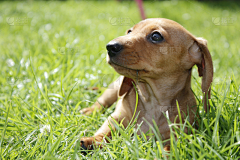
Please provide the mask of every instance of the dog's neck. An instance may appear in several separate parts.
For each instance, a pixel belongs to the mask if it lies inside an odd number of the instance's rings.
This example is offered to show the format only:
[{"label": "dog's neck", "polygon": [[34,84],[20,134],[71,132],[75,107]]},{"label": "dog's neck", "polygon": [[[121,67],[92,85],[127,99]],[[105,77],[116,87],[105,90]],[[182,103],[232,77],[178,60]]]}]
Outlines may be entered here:
[{"label": "dog's neck", "polygon": [[183,74],[179,74],[178,76],[175,75],[166,77],[162,77],[158,79],[145,79],[146,82],[137,82],[136,85],[138,89],[139,96],[142,103],[144,105],[147,107],[150,103],[153,107],[158,106],[164,107],[168,106],[169,107],[176,104],[176,100],[178,100],[179,95],[184,94],[186,93],[182,93],[187,91],[187,92],[191,90],[191,71],[190,71]]}]

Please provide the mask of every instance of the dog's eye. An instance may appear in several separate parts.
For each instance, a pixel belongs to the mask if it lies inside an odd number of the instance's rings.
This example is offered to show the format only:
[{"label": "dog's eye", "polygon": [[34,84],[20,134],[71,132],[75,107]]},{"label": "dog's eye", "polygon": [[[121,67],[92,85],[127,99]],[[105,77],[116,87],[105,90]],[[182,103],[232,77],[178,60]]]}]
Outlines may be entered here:
[{"label": "dog's eye", "polygon": [[127,34],[129,34],[133,31],[129,30],[128,29]]},{"label": "dog's eye", "polygon": [[163,36],[158,32],[154,32],[154,34],[153,32],[150,38],[153,43],[158,43],[164,40]]}]

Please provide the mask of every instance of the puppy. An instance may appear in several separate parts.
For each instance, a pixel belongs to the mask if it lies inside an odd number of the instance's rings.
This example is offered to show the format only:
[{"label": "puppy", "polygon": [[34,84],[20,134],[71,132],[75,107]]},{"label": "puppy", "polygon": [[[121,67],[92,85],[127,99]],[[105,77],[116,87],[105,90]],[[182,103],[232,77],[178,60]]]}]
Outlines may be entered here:
[{"label": "puppy", "polygon": [[[207,103],[210,96],[210,87],[213,77],[213,67],[211,55],[207,47],[207,41],[202,38],[196,38],[181,25],[171,20],[160,18],[154,18],[141,21],[132,28],[127,31],[127,35],[119,37],[109,42],[106,47],[108,52],[107,61],[118,73],[122,75],[116,83],[120,81],[120,85],[113,87],[114,83],[109,87],[92,107],[83,109],[81,113],[90,114],[95,109],[99,109],[102,107],[109,107],[120,97],[115,110],[108,118],[93,137],[85,137],[81,138],[81,146],[85,149],[92,149],[93,145],[97,146],[103,140],[105,136],[111,137],[111,132],[109,125],[114,129],[113,119],[120,123],[122,120],[125,127],[129,124],[134,115],[136,100],[136,93],[139,97],[136,110],[139,114],[137,120],[137,124],[143,122],[141,126],[141,130],[146,133],[149,129],[149,125],[144,121],[146,120],[153,126],[153,118],[157,124],[163,140],[170,138],[170,131],[167,119],[163,113],[168,112],[169,119],[173,122],[177,116],[177,123],[180,122],[178,114],[177,103],[178,102],[184,124],[184,117],[189,116],[189,122],[193,124],[197,109],[195,97],[191,89],[191,73],[193,65],[197,65],[199,74],[202,78],[202,91],[204,95],[203,101],[205,112],[209,110]],[[137,87],[137,94],[135,90],[134,85]],[[169,145],[164,149],[169,150]]]}]

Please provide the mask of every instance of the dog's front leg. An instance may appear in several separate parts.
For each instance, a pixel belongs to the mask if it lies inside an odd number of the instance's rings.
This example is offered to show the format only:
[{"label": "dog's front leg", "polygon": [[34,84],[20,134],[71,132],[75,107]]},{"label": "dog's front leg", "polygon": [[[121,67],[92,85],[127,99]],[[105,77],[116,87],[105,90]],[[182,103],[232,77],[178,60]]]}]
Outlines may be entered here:
[{"label": "dog's front leg", "polygon": [[[95,148],[97,147],[101,147],[101,143],[109,142],[105,136],[109,137],[110,139],[111,135],[111,130],[112,127],[113,130],[114,128],[112,123],[113,121],[112,117],[108,117],[108,118],[103,124],[99,130],[95,133],[93,137],[85,137],[81,138],[81,147],[86,150],[92,150],[94,146]],[[111,128],[110,129],[110,124],[111,126]],[[115,117],[114,119],[116,120]]]},{"label": "dog's front leg", "polygon": [[81,145],[82,149],[87,150],[91,150],[95,148],[93,147],[102,147],[101,143],[104,142],[110,142],[104,137],[106,136],[110,138],[111,138],[111,130],[115,130],[113,123],[115,123],[114,121],[118,122],[119,124],[123,119],[123,124],[125,128],[128,123],[129,123],[129,116],[128,112],[126,112],[120,105],[119,107],[117,106],[115,111],[107,119],[100,128],[94,135],[93,137],[85,137],[81,138]]},{"label": "dog's front leg", "polygon": [[119,81],[117,79],[116,81],[109,85],[109,86],[106,90],[97,100],[91,107],[85,108],[80,111],[80,113],[87,115],[88,115],[92,114],[94,110],[97,110],[98,111],[102,109],[102,107],[106,108],[110,107],[113,103],[117,101],[118,97],[118,95],[119,85],[117,85],[115,84]]}]

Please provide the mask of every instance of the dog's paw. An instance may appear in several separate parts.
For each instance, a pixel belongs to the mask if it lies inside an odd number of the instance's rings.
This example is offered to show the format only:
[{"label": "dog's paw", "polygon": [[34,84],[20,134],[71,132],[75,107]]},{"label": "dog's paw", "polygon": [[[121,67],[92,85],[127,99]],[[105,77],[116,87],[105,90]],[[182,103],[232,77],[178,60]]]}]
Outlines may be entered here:
[{"label": "dog's paw", "polygon": [[101,137],[103,136],[97,136],[93,137],[84,137],[80,139],[80,143],[81,149],[82,150],[81,153],[86,154],[87,154],[87,151],[89,151],[99,147],[102,148],[102,144],[101,143],[103,138]]},{"label": "dog's paw", "polygon": [[87,154],[87,151],[95,149],[93,147],[94,142],[94,138],[92,137],[84,137],[83,139],[82,137],[80,141],[81,151],[82,149],[81,153],[85,155]]},{"label": "dog's paw", "polygon": [[82,138],[81,138],[80,142],[80,146],[85,150],[92,150],[93,148],[94,141],[94,137],[84,137]]},{"label": "dog's paw", "polygon": [[99,111],[103,108],[102,107],[98,102],[95,102],[91,107],[85,108],[81,110],[80,111],[81,114],[88,115],[92,114],[94,111],[95,110],[98,112]]},{"label": "dog's paw", "polygon": [[94,110],[94,108],[90,107],[89,108],[85,108],[81,110],[80,111],[81,114],[88,115],[92,114]]}]

